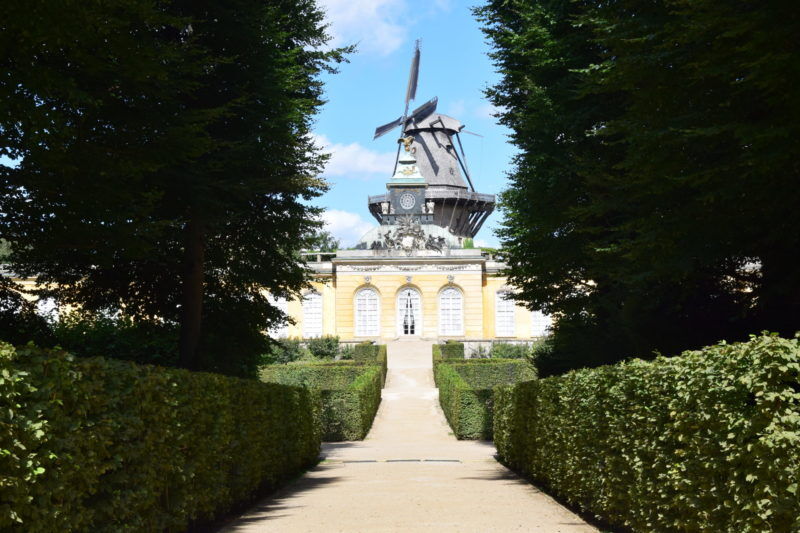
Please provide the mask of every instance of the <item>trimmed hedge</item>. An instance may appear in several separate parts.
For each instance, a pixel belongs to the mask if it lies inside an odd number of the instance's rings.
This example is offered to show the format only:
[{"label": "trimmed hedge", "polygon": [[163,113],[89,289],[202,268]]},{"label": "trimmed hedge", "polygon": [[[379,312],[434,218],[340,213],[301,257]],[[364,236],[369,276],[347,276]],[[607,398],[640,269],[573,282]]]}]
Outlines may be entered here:
[{"label": "trimmed hedge", "polygon": [[432,344],[432,357],[435,365],[439,360],[448,360],[459,359],[464,360],[464,343],[453,341],[447,341],[446,343],[440,344]]},{"label": "trimmed hedge", "polygon": [[354,346],[353,359],[357,361],[371,361],[376,359],[378,355],[380,345],[375,344],[371,341],[364,341]]},{"label": "trimmed hedge", "polygon": [[261,489],[271,489],[318,461],[320,437],[315,419],[319,409],[309,391],[295,387],[98,358],[76,359],[64,352],[27,347],[14,350],[9,344],[0,344],[0,530],[29,532],[76,531],[184,531],[190,524],[212,519],[251,499]]},{"label": "trimmed hedge", "polygon": [[441,352],[443,359],[464,359],[464,344],[460,342],[454,341],[447,341],[441,345]]},{"label": "trimmed hedge", "polygon": [[535,372],[532,366],[522,360],[481,359],[456,362],[438,361],[434,366],[434,378],[439,391],[439,399],[444,413],[456,437],[460,439],[491,439],[493,426],[493,388],[499,385],[506,385],[535,378]]},{"label": "trimmed hedge", "polygon": [[370,341],[365,341],[354,346],[353,355],[353,360],[358,362],[367,363],[376,363],[382,366],[382,371],[383,375],[382,380],[382,386],[385,382],[387,371],[387,346],[374,344]]},{"label": "trimmed hedge", "polygon": [[575,371],[564,375],[497,389],[495,401],[495,441],[500,458],[511,467],[544,484],[561,497],[610,523],[648,532],[674,531],[787,532],[800,529],[800,341],[764,335],[742,344],[721,344],[671,358],[661,358],[648,362],[636,360],[611,366]]},{"label": "trimmed hedge", "polygon": [[304,386],[315,391],[319,395],[322,405],[320,419],[322,439],[329,442],[348,440],[362,440],[370,429],[381,400],[381,391],[385,378],[386,369],[385,360],[385,346],[383,346],[383,364],[379,364],[356,361],[347,361],[316,363],[293,363],[285,365],[268,365],[261,370],[261,379],[265,381]]}]

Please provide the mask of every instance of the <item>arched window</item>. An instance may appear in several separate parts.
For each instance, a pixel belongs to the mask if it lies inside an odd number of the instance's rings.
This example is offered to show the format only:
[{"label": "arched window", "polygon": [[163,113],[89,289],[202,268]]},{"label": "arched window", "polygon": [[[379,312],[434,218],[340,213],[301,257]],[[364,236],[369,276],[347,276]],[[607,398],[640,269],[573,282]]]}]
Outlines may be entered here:
[{"label": "arched window", "polygon": [[318,292],[312,291],[305,294],[302,302],[303,324],[303,338],[321,337],[323,326],[322,301],[322,295]]},{"label": "arched window", "polygon": [[[288,322],[284,322],[280,324],[277,324],[268,331],[269,335],[274,338],[286,338],[288,335]],[[288,303],[286,299],[282,297],[275,297],[271,295],[268,295],[269,302],[285,314],[288,314]]]},{"label": "arched window", "polygon": [[439,293],[439,329],[440,335],[449,336],[458,336],[463,335],[463,300],[462,293],[457,289],[453,287],[447,287]]},{"label": "arched window", "polygon": [[495,312],[495,328],[497,337],[513,337],[515,334],[514,322],[515,306],[514,302],[510,297],[509,291],[499,291],[496,293]]},{"label": "arched window", "polygon": [[532,311],[532,328],[531,337],[541,337],[549,335],[549,329],[552,324],[552,319],[550,316],[546,315],[540,311]]},{"label": "arched window", "polygon": [[356,294],[355,301],[355,336],[375,336],[379,335],[379,297],[377,291],[371,288],[363,288]]}]

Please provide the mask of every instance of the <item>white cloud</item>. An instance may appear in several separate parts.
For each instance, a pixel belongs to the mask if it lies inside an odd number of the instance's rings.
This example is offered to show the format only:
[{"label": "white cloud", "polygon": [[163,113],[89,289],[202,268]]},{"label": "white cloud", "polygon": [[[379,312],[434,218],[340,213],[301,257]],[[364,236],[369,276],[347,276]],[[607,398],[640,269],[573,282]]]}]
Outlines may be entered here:
[{"label": "white cloud", "polygon": [[500,113],[505,110],[490,103],[487,103],[479,106],[475,109],[475,115],[480,118],[489,119],[495,119],[494,115]]},{"label": "white cloud", "polygon": [[334,46],[357,44],[360,52],[386,55],[398,49],[407,38],[407,15],[408,7],[405,0],[320,0],[319,4],[326,13],[326,18],[330,25],[329,32],[333,38],[330,44]]},{"label": "white cloud", "polygon": [[323,175],[328,176],[338,176],[366,180],[377,175],[388,179],[393,169],[396,154],[392,152],[377,152],[364,147],[358,143],[343,144],[333,143],[324,135],[313,135],[314,143],[321,148],[324,153],[330,153],[331,157],[326,165]]},{"label": "white cloud", "polygon": [[346,247],[354,245],[369,230],[377,225],[363,219],[359,214],[341,210],[330,209],[323,212],[322,217],[325,226],[325,230],[329,231],[333,236],[341,241],[342,245]]}]

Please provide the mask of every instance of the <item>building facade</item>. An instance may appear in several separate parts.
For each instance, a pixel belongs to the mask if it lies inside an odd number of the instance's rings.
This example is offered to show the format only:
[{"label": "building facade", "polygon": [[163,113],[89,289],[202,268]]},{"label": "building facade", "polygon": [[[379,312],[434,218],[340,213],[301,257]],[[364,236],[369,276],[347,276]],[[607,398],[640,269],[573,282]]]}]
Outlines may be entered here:
[{"label": "building facade", "polygon": [[464,126],[457,119],[433,113],[407,123],[400,141],[404,146],[385,194],[368,197],[369,208],[379,225],[362,237],[355,249],[338,251],[334,254],[308,254],[315,281],[301,299],[276,302],[295,322],[273,332],[275,336],[305,338],[336,334],[343,341],[373,340],[380,342],[401,338],[452,339],[477,342],[504,341],[529,341],[546,335],[550,320],[539,312],[532,312],[516,304],[508,297],[513,290],[502,275],[504,265],[490,254],[471,247],[471,241],[495,206],[494,196],[475,192],[466,166],[457,151],[458,134]]}]

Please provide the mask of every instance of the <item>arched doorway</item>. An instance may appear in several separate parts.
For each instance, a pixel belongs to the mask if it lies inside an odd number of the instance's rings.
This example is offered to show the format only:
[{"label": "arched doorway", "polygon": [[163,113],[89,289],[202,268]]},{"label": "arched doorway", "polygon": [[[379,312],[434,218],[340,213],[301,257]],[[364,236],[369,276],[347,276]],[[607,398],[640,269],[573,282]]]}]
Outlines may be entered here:
[{"label": "arched doorway", "polygon": [[421,297],[419,292],[415,289],[407,287],[400,290],[397,297],[397,315],[398,319],[397,326],[399,336],[419,336],[422,332],[422,324]]}]

